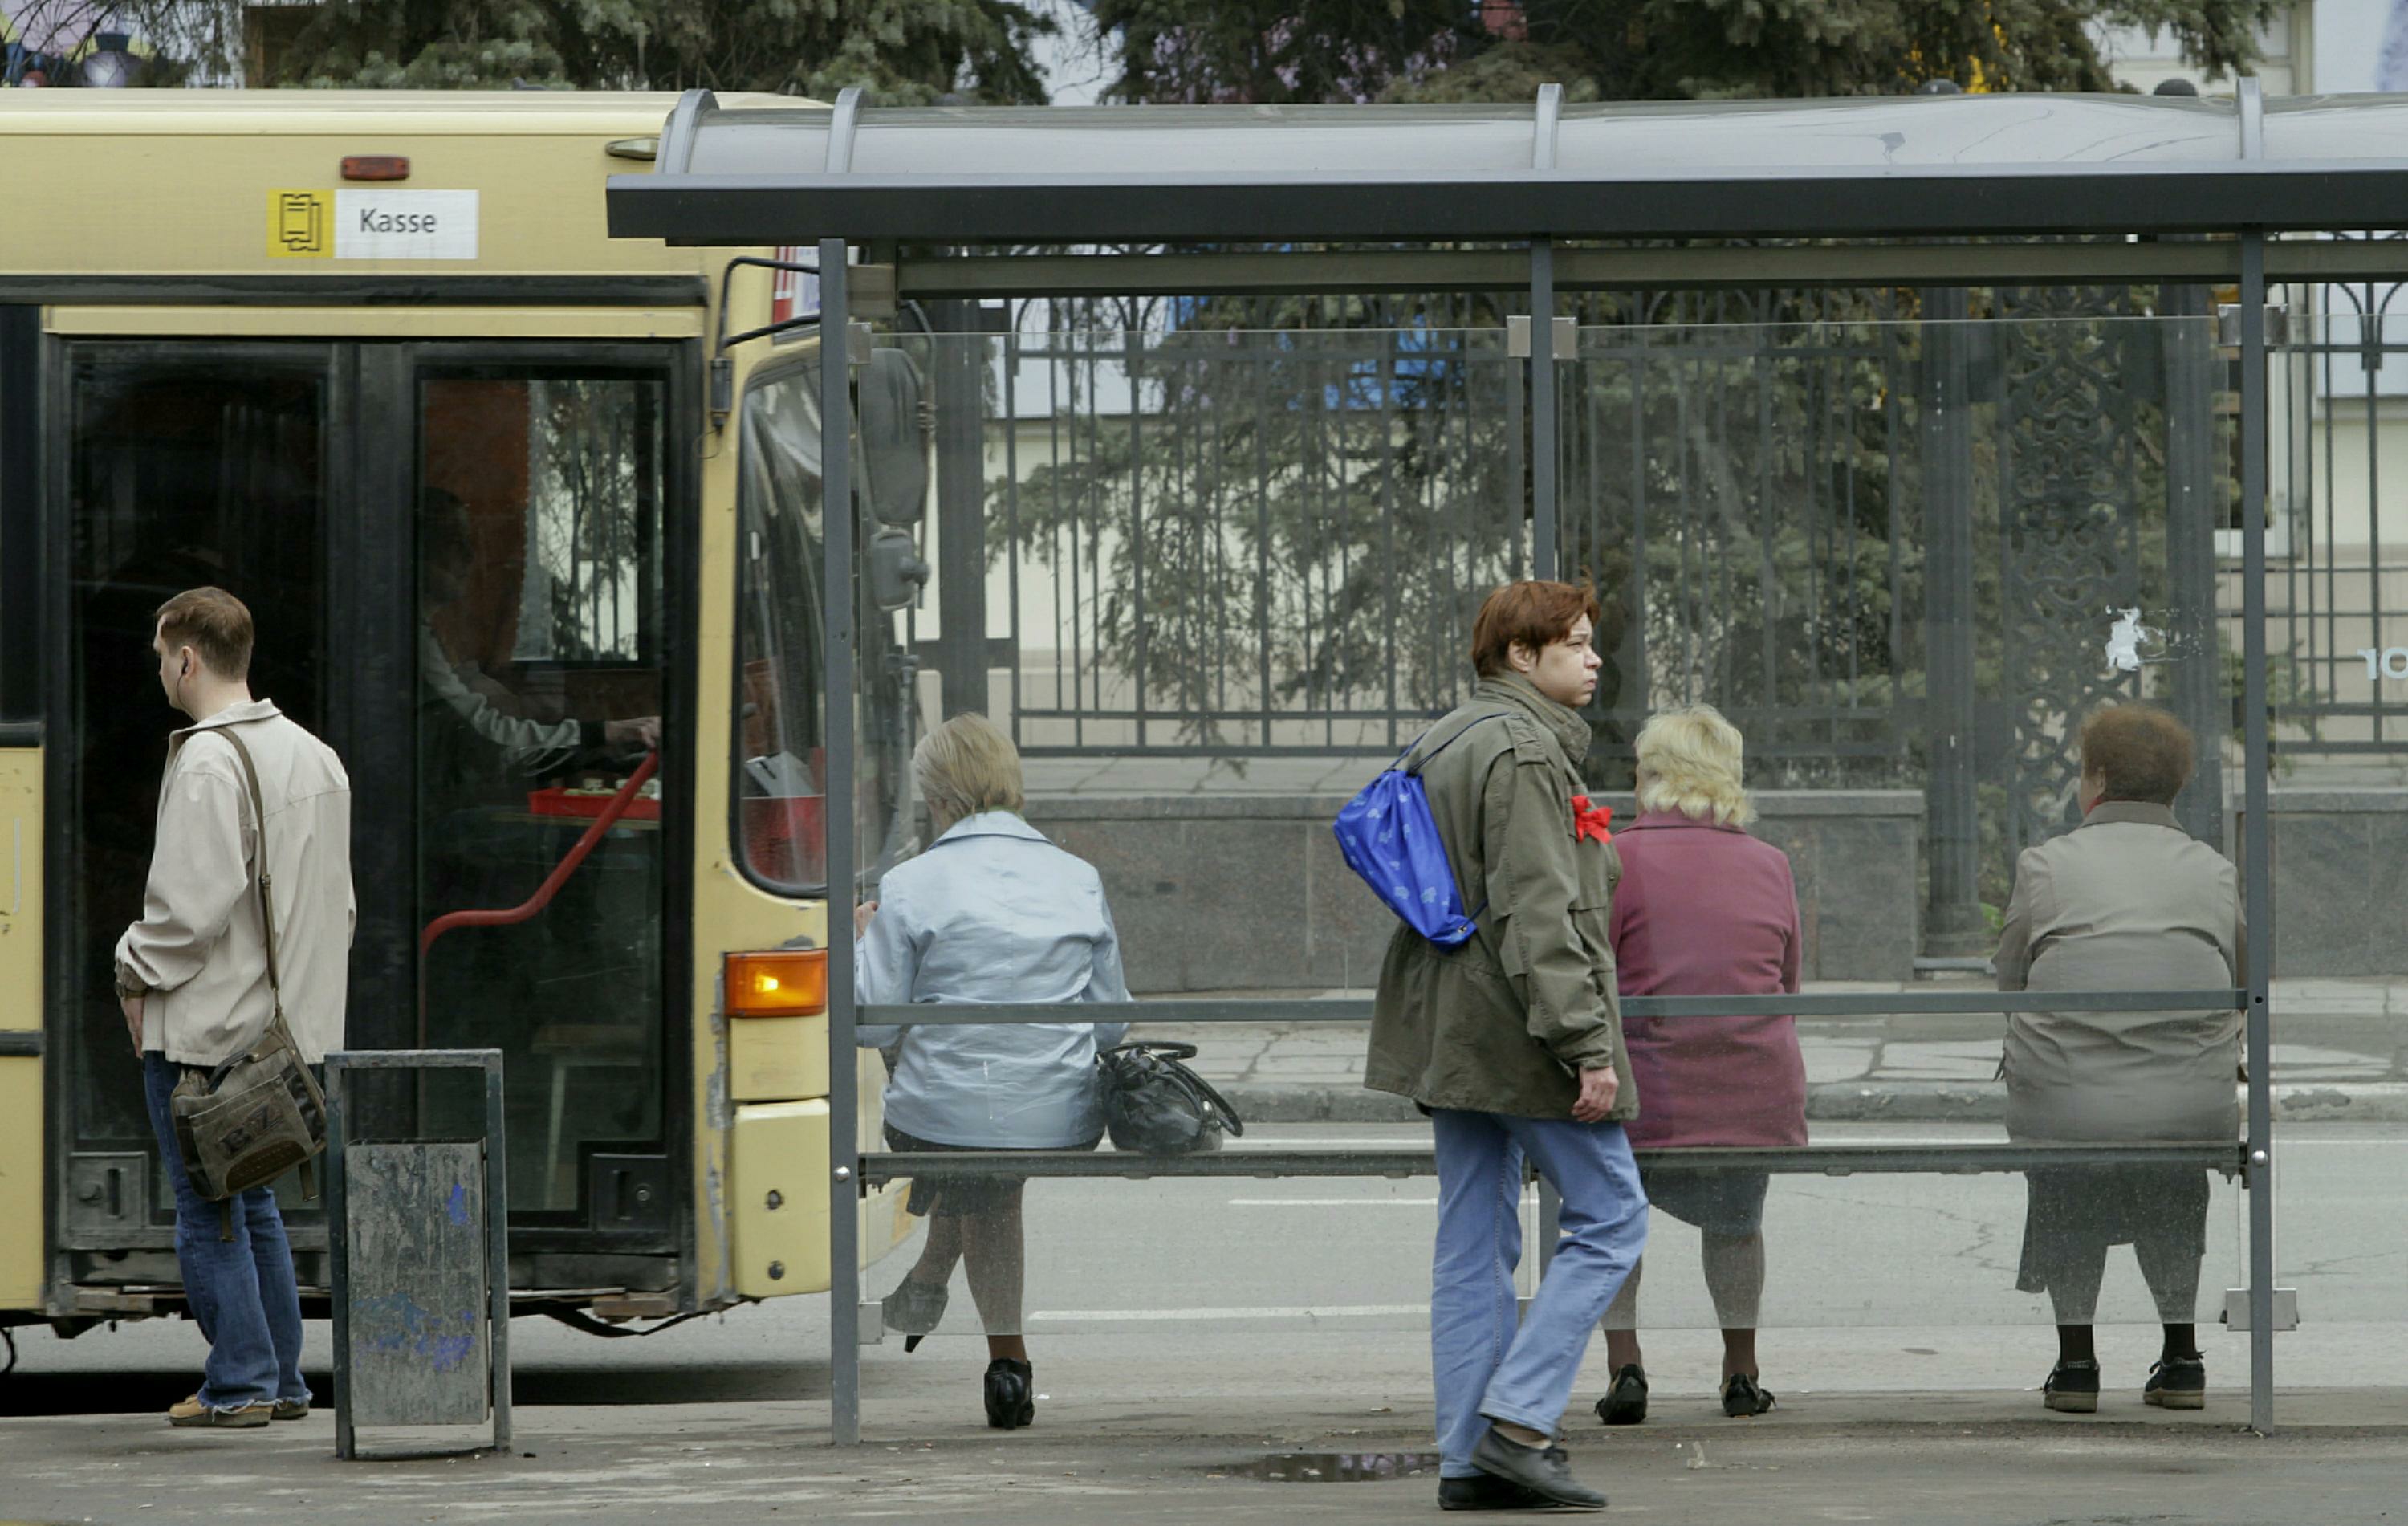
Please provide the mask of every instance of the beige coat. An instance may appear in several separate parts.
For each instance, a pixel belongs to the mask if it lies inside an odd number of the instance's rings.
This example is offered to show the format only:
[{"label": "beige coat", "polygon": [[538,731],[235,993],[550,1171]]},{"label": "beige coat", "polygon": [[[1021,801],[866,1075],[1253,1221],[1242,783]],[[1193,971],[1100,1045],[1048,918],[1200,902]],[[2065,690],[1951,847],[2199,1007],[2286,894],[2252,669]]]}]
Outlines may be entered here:
[{"label": "beige coat", "polygon": [[120,939],[115,956],[121,983],[145,986],[143,1046],[182,1065],[213,1066],[250,1047],[267,1028],[273,1008],[255,882],[260,839],[240,759],[219,731],[236,726],[259,770],[277,924],[277,945],[286,1018],[304,1057],[313,1063],[342,1041],[355,904],[350,870],[350,785],[335,752],[265,700],[254,700],[174,734],[159,799],[154,852],[145,892],[144,914]]},{"label": "beige coat", "polygon": [[1478,933],[1458,948],[1441,949],[1399,922],[1386,955],[1376,996],[1365,1085],[1432,1107],[1569,1119],[1582,1068],[1613,1068],[1621,1086],[1609,1119],[1627,1122],[1640,1110],[1624,1044],[1608,921],[1621,860],[1610,843],[1574,838],[1571,796],[1585,791],[1572,761],[1587,750],[1589,722],[1514,675],[1477,683],[1470,700],[1428,729],[1408,760],[1430,759],[1421,773],[1436,827]]},{"label": "beige coat", "polygon": [[[2079,829],[2023,853],[1995,964],[2001,991],[2234,989],[2245,980],[2241,904],[2233,864],[2183,831],[2170,808],[2135,802],[2104,802]],[[2229,1141],[2239,1129],[2236,1080],[2243,1019],[2234,1009],[2190,1012],[2019,1014],[2010,1015],[2004,1056],[2008,1131],[2016,1140],[2171,1142]]]}]

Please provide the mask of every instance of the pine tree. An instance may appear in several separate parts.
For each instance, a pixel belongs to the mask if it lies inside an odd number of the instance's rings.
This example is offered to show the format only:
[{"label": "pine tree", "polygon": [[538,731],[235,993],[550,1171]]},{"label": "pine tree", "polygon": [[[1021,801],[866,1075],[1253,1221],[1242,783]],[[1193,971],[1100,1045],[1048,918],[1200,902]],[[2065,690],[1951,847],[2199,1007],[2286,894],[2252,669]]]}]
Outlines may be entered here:
[{"label": "pine tree", "polygon": [[1382,99],[1440,101],[1528,100],[1540,82],[1560,82],[1572,101],[1811,97],[1905,93],[1942,78],[1971,91],[2103,91],[2116,88],[2097,47],[2105,28],[2132,25],[2173,36],[2191,64],[2210,79],[2241,71],[2254,57],[2254,30],[2286,9],[2284,0],[1485,0],[1479,4],[1406,0],[1096,0],[1094,42],[1117,73],[1111,95],[1127,101],[1302,103]]},{"label": "pine tree", "polygon": [[508,88],[517,84],[598,89],[683,89],[781,92],[830,98],[845,86],[865,85],[887,104],[919,104],[953,94],[986,103],[1041,103],[1045,94],[1030,44],[1056,28],[1051,19],[1013,0],[323,0],[310,7],[252,8],[253,36],[273,39],[246,57],[244,7],[236,0],[127,0],[108,14],[94,7],[94,29],[110,14],[158,51],[146,83],[242,76],[249,84],[360,88]]}]

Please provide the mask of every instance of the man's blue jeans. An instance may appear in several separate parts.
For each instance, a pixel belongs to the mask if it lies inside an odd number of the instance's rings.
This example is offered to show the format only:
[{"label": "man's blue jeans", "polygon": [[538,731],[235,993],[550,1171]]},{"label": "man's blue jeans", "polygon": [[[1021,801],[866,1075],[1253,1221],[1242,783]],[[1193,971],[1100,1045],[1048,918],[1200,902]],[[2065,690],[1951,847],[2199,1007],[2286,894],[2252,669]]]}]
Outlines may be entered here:
[{"label": "man's blue jeans", "polygon": [[[1455,1110],[1432,1111],[1440,1196],[1430,1318],[1441,1476],[1475,1476],[1470,1452],[1491,1421],[1503,1420],[1554,1435],[1595,1329],[1643,1249],[1649,1212],[1623,1127]],[[1522,1248],[1519,1213],[1526,1156],[1561,1197],[1561,1241],[1526,1319],[1518,1319],[1514,1277]]]},{"label": "man's blue jeans", "polygon": [[198,1397],[209,1408],[228,1410],[281,1399],[307,1402],[311,1396],[299,1373],[303,1326],[291,1252],[276,1200],[265,1187],[243,1192],[230,1202],[233,1240],[222,1239],[222,1205],[200,1198],[190,1183],[175,1142],[169,1100],[182,1070],[155,1050],[143,1056],[150,1117],[173,1186],[177,1207],[176,1248],[188,1305],[210,1347]]}]

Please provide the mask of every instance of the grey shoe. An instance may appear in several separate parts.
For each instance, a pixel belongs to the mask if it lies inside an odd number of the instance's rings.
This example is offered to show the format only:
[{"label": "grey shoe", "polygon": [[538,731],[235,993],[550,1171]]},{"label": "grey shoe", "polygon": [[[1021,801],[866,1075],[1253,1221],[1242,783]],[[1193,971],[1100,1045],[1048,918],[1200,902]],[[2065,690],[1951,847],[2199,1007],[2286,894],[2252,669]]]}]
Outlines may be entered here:
[{"label": "grey shoe", "polygon": [[1605,1494],[1579,1483],[1570,1473],[1568,1453],[1562,1447],[1531,1447],[1508,1440],[1492,1427],[1477,1441],[1470,1461],[1484,1473],[1531,1490],[1559,1507],[1583,1510],[1603,1510],[1608,1503]]}]

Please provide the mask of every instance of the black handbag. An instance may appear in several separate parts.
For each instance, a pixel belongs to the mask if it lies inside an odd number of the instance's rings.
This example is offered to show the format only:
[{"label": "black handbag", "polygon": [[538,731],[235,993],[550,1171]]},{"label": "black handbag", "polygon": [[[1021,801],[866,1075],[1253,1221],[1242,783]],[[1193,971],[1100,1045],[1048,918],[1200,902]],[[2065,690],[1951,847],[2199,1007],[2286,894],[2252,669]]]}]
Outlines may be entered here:
[{"label": "black handbag", "polygon": [[[302,1057],[285,1019],[276,955],[271,876],[266,867],[265,817],[255,766],[247,747],[229,727],[220,732],[236,746],[259,828],[257,890],[262,917],[273,1015],[263,1036],[246,1051],[212,1068],[188,1068],[172,1093],[170,1108],[179,1152],[194,1190],[205,1200],[224,1203],[245,1190],[268,1184],[296,1165],[303,1168],[305,1194],[316,1196],[308,1166],[325,1144],[326,1123],[322,1092]],[[232,1239],[230,1208],[222,1208],[222,1237]]]},{"label": "black handbag", "polygon": [[1225,1134],[1241,1137],[1244,1125],[1224,1096],[1181,1061],[1196,1057],[1196,1045],[1183,1043],[1126,1043],[1100,1051],[1098,1058],[1109,1135],[1116,1150],[1160,1155],[1204,1153],[1219,1150]]}]

